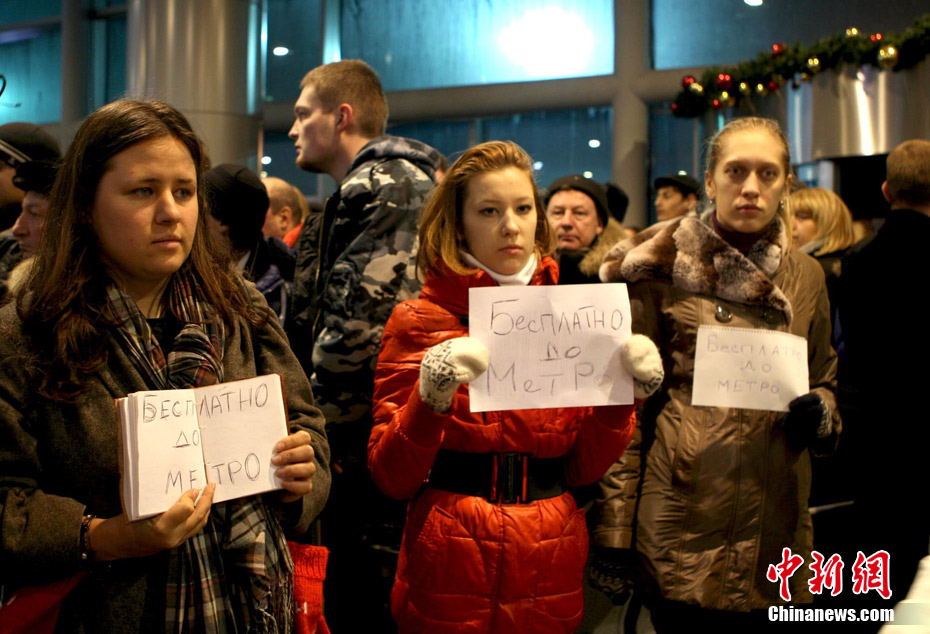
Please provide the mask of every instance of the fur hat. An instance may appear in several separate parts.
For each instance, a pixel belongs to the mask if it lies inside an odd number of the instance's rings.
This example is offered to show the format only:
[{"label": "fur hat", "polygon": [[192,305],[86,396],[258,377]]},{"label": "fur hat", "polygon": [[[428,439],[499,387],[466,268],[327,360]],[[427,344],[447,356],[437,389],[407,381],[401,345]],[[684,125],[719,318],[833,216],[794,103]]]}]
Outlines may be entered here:
[{"label": "fur hat", "polygon": [[221,164],[207,171],[204,175],[205,197],[209,211],[220,223],[229,227],[229,237],[235,249],[249,249],[261,235],[261,231],[270,202],[266,188],[257,174],[248,168],[230,164]]},{"label": "fur hat", "polygon": [[606,226],[608,222],[608,204],[607,195],[604,186],[589,178],[575,174],[561,177],[555,180],[548,188],[544,203],[547,207],[552,196],[559,191],[576,190],[585,194],[594,202],[595,208],[602,225]]},{"label": "fur hat", "polygon": [[58,164],[50,161],[28,161],[17,166],[13,182],[16,187],[26,192],[32,191],[46,196],[50,194],[53,185],[58,171]]},{"label": "fur hat", "polygon": [[692,194],[699,196],[700,186],[698,182],[693,178],[687,175],[677,174],[671,174],[659,177],[654,182],[654,189],[658,190],[663,187],[671,186],[678,190],[683,197]]},{"label": "fur hat", "polygon": [[29,161],[57,161],[61,156],[59,145],[53,136],[37,125],[24,122],[12,122],[0,126],[0,160],[13,167]]}]

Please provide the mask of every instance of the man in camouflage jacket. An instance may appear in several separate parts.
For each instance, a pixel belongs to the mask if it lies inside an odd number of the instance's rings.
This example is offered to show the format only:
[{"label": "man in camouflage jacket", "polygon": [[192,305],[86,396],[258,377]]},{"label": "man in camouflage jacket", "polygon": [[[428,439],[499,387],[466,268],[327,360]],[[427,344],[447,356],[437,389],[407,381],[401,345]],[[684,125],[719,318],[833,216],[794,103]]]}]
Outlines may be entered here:
[{"label": "man in camouflage jacket", "polygon": [[328,173],[341,185],[327,201],[322,212],[309,214],[296,242],[297,259],[292,303],[286,326],[291,345],[311,379],[316,405],[324,412],[333,458],[334,480],[329,504],[321,517],[323,541],[332,551],[326,590],[327,619],[335,632],[342,625],[356,629],[364,618],[373,632],[392,625],[387,607],[392,576],[379,572],[393,564],[383,553],[398,547],[403,507],[387,500],[374,488],[366,467],[367,443],[370,432],[373,377],[383,329],[396,303],[415,297],[419,289],[415,268],[418,211],[432,188],[438,152],[418,141],[383,135],[388,111],[377,74],[361,61],[347,60],[317,67],[304,78],[290,135],[298,149],[297,166],[309,171]]}]

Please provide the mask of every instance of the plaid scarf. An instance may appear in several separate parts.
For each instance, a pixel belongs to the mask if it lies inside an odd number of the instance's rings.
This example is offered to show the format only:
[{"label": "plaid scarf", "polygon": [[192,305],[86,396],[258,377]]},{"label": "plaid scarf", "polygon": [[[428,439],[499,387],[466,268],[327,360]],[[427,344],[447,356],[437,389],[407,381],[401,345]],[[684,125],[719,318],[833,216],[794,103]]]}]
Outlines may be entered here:
[{"label": "plaid scarf", "polygon": [[[204,530],[169,552],[166,595],[166,632],[245,633],[291,633],[293,617],[293,565],[280,524],[261,496],[252,496],[213,505],[208,522]],[[170,313],[180,317],[184,325],[174,340],[173,348],[166,357],[148,323],[131,298],[113,283],[107,288],[108,314],[117,324],[117,339],[151,389],[189,388],[223,382],[224,326],[210,304],[205,301],[195,278],[190,272],[177,272],[169,282],[167,305]]]}]

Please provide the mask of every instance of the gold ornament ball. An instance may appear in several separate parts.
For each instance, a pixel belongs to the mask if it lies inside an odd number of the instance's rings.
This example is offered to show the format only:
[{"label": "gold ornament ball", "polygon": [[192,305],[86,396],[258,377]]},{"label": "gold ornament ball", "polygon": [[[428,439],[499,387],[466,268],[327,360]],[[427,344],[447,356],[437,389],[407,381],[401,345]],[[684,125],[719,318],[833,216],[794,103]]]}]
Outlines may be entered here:
[{"label": "gold ornament ball", "polygon": [[757,95],[762,96],[768,95],[768,91],[765,85],[761,83],[757,83],[755,87],[755,91]]},{"label": "gold ornament ball", "polygon": [[752,89],[750,85],[746,82],[739,82],[738,89],[740,93],[746,96],[750,95]]},{"label": "gold ornament ball", "polygon": [[802,72],[800,75],[802,81],[807,82],[811,81],[813,77],[812,75],[806,72]]},{"label": "gold ornament ball", "polygon": [[846,29],[846,36],[849,37],[858,37],[859,35],[859,30],[855,27],[851,27]]},{"label": "gold ornament ball", "polygon": [[819,71],[821,66],[821,63],[818,57],[814,56],[807,59],[807,68],[811,73],[815,73]]},{"label": "gold ornament ball", "polygon": [[732,107],[735,103],[735,98],[727,91],[722,91],[720,94],[719,99],[722,104],[727,107]]},{"label": "gold ornament ball", "polygon": [[879,65],[884,69],[892,69],[897,65],[899,58],[899,54],[895,46],[887,45],[881,48],[878,53],[877,58]]},{"label": "gold ornament ball", "polygon": [[698,96],[703,96],[705,91],[703,87],[700,83],[695,81],[689,85],[690,92]]}]

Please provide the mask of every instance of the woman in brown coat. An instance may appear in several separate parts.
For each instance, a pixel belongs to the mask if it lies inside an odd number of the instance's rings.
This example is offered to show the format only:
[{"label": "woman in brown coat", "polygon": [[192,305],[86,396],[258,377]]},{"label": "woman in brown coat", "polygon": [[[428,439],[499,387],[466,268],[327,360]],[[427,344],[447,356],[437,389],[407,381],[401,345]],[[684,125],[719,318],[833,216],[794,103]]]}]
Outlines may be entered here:
[{"label": "woman in brown coat", "polygon": [[[840,427],[834,400],[835,355],[830,345],[829,312],[822,268],[812,259],[790,249],[790,215],[785,207],[792,178],[787,143],[775,122],[751,117],[731,122],[710,141],[704,182],[711,207],[699,218],[683,217],[660,223],[615,247],[601,266],[603,280],[628,282],[634,319],[633,331],[652,337],[664,359],[666,379],[661,389],[647,402],[631,446],[603,481],[606,495],[595,540],[602,547],[635,548],[644,592],[657,632],[691,630],[697,625],[729,629],[767,620],[763,608],[781,603],[778,584],[765,578],[769,564],[779,564],[786,547],[806,562],[789,580],[793,601],[811,601],[807,586],[812,534],[807,504],[810,485],[810,450],[831,451]],[[790,412],[692,405],[697,331],[701,324],[785,332],[807,338],[810,392],[790,402]]]}]

